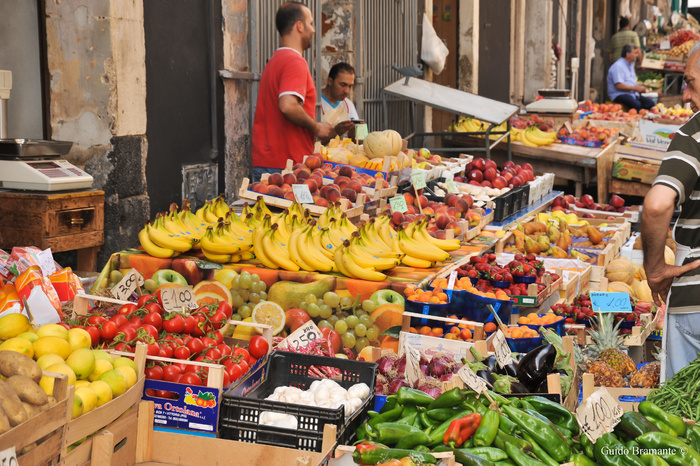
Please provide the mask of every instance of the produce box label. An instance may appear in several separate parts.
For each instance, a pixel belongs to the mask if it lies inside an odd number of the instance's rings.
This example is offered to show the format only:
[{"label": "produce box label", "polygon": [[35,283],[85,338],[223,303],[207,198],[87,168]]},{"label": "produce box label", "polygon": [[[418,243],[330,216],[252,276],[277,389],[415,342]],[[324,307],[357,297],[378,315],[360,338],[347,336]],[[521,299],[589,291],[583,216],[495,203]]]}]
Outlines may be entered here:
[{"label": "produce box label", "polygon": [[411,181],[413,186],[415,190],[423,189],[423,188],[427,187],[425,174],[421,172],[416,172],[411,175]]},{"label": "produce box label", "polygon": [[681,125],[675,125],[663,124],[642,120],[639,123],[639,129],[645,143],[666,147],[668,146]]},{"label": "produce box label", "polygon": [[[218,429],[218,423],[220,390],[215,388],[146,379],[145,383],[143,399],[154,402],[154,426],[159,427],[165,427],[211,433],[216,433]],[[171,398],[166,398],[148,395],[158,390],[170,392]]]},{"label": "produce box label", "polygon": [[246,396],[255,389],[265,380],[269,370],[270,359],[267,355],[261,364],[262,359],[251,368],[250,375],[240,382],[233,386],[226,392],[227,396],[233,396],[244,397]]}]

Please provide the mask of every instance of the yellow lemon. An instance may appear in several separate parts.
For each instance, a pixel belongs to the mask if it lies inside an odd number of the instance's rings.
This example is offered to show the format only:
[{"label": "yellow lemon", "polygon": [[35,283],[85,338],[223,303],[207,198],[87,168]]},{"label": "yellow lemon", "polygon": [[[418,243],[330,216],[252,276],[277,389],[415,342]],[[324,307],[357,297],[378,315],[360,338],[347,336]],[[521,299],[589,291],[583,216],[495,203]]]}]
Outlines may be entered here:
[{"label": "yellow lemon", "polygon": [[52,353],[48,353],[43,355],[37,359],[37,363],[38,363],[42,370],[46,370],[50,366],[54,364],[60,363],[64,363],[66,361],[62,357],[56,354]]},{"label": "yellow lemon", "polygon": [[216,271],[214,275],[214,280],[222,283],[226,288],[231,289],[233,281],[238,274],[235,270],[228,268],[223,268]]},{"label": "yellow lemon", "polygon": [[[76,377],[74,372],[67,364],[63,363],[57,363],[47,367],[46,371],[60,373],[64,374],[68,376],[68,385],[75,385],[76,381]],[[53,394],[54,378],[49,376],[42,376],[39,385],[44,390],[46,394],[52,396]]]},{"label": "yellow lemon", "polygon": [[90,348],[92,341],[89,333],[85,330],[81,328],[73,328],[68,331],[68,341],[73,351],[80,348]]},{"label": "yellow lemon", "polygon": [[91,382],[87,380],[76,380],[75,387],[77,391],[78,388],[87,387],[89,386]]},{"label": "yellow lemon", "polygon": [[103,359],[109,361],[111,365],[113,362],[113,358],[110,354],[103,350],[99,350],[95,349],[94,348],[93,353],[96,359]]},{"label": "yellow lemon", "polygon": [[117,397],[124,393],[128,388],[126,375],[122,372],[117,369],[112,369],[101,374],[98,379],[107,383],[111,390],[114,397]]},{"label": "yellow lemon", "polygon": [[126,379],[128,388],[130,388],[136,384],[137,380],[137,373],[129,366],[123,365],[125,366],[120,366],[115,369],[125,374]]},{"label": "yellow lemon", "polygon": [[107,383],[103,381],[98,380],[90,383],[89,388],[94,391],[97,396],[97,407],[101,406],[113,399],[113,395],[110,387]]},{"label": "yellow lemon", "polygon": [[113,369],[113,364],[105,359],[95,359],[95,367],[92,373],[88,375],[88,380],[93,381],[98,380],[101,374],[108,371]]},{"label": "yellow lemon", "polygon": [[11,313],[0,318],[0,340],[7,340],[17,336],[22,333],[33,330],[27,316],[17,313]]},{"label": "yellow lemon", "polygon": [[[245,340],[250,340],[253,336],[258,334],[253,327],[237,325],[234,330],[233,329],[232,338],[236,339]],[[252,316],[247,318],[243,319],[244,322],[253,322]]]},{"label": "yellow lemon", "polygon": [[27,331],[29,332],[24,332],[19,335],[18,336],[18,337],[23,338],[31,342],[32,343],[38,339],[39,337],[36,333],[32,331]]},{"label": "yellow lemon", "polygon": [[134,373],[137,374],[138,372],[138,368],[134,361],[131,359],[127,357],[119,357],[114,359],[113,364],[114,369],[118,369],[118,368],[123,366],[127,366],[133,369]]},{"label": "yellow lemon", "polygon": [[34,350],[33,346],[31,342],[23,338],[19,337],[13,337],[0,344],[0,351],[8,350],[17,352],[25,355],[33,359],[34,354]]},{"label": "yellow lemon", "polygon": [[80,348],[73,351],[66,360],[66,364],[75,372],[77,379],[84,380],[94,371],[96,364],[95,357],[91,349],[87,348]]},{"label": "yellow lemon", "polygon": [[33,343],[35,357],[39,358],[45,354],[52,353],[58,354],[60,356],[65,360],[69,356],[72,351],[70,345],[67,340],[56,336],[42,336]]},{"label": "yellow lemon", "polygon": [[76,419],[78,417],[83,414],[83,403],[82,399],[78,396],[74,396],[73,399],[72,415],[72,419]]},{"label": "yellow lemon", "polygon": [[42,337],[53,336],[62,338],[66,341],[68,341],[69,334],[67,329],[61,325],[57,324],[45,324],[40,327],[36,331],[37,335],[41,338]]},{"label": "yellow lemon", "polygon": [[[271,325],[272,327],[272,334],[276,335],[284,329],[285,321],[285,314],[283,309],[276,303],[269,301],[264,301],[259,303],[253,308],[252,315],[253,321],[257,323]],[[262,329],[254,328],[258,333],[262,333]]]},{"label": "yellow lemon", "polygon": [[75,396],[80,398],[82,401],[82,414],[92,411],[96,407],[97,403],[97,395],[89,386],[85,386],[80,388],[76,388],[75,392]]}]

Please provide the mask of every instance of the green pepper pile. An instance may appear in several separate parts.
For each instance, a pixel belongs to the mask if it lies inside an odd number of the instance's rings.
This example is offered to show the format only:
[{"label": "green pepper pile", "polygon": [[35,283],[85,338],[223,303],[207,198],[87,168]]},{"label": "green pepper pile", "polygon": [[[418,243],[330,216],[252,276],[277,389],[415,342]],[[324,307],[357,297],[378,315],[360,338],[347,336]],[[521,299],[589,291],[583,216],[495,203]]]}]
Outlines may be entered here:
[{"label": "green pepper pile", "polygon": [[432,453],[452,451],[457,462],[465,466],[513,465],[522,466],[556,466],[569,462],[577,466],[599,465],[610,466],[660,466],[667,465],[700,466],[700,427],[686,424],[683,419],[662,409],[647,400],[639,404],[639,412],[625,412],[613,432],[604,434],[593,444],[581,430],[574,414],[563,406],[544,397],[505,398],[493,392],[487,392],[494,403],[470,390],[457,388],[445,392],[436,399],[418,390],[402,386],[396,394],[388,397],[386,403],[380,412],[370,412],[370,419],[357,430],[358,446],[352,457],[357,464],[372,465],[408,457],[417,465],[436,464],[437,460]]}]

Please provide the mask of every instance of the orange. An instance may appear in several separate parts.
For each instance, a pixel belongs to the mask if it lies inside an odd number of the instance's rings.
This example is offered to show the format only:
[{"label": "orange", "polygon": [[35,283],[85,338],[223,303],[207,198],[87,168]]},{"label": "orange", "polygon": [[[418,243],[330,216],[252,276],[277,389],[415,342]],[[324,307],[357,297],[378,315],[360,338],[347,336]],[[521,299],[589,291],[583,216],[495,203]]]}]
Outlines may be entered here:
[{"label": "orange", "polygon": [[460,334],[460,337],[465,340],[469,340],[472,339],[472,333],[468,328],[467,330],[466,328],[462,330]]},{"label": "orange", "polygon": [[210,293],[218,295],[220,300],[226,301],[230,303],[232,300],[232,296],[230,292],[225,285],[218,281],[214,280],[203,280],[193,287],[193,293],[197,299],[199,295],[203,293]]},{"label": "orange", "polygon": [[423,335],[427,335],[431,333],[431,328],[428,326],[422,326],[417,332]]},{"label": "orange", "polygon": [[429,304],[430,303],[434,303],[436,304],[440,302],[440,299],[438,297],[434,296],[433,296],[428,299]]},{"label": "orange", "polygon": [[433,290],[433,294],[438,294],[443,292],[443,289],[440,287],[435,287]]},{"label": "orange", "polygon": [[379,329],[380,333],[385,331],[389,328],[402,325],[404,308],[402,306],[394,304],[384,304],[379,306],[371,313],[371,317],[375,324]]},{"label": "orange", "polygon": [[386,335],[381,342],[381,348],[391,349],[392,350],[398,354],[399,348],[399,342],[398,338],[392,337],[388,335]]},{"label": "orange", "polygon": [[418,333],[415,327],[410,327],[410,333],[414,333],[416,334]]},{"label": "orange", "polygon": [[521,329],[519,328],[514,328],[510,330],[510,337],[513,338],[521,338],[523,335],[523,333]]},{"label": "orange", "polygon": [[415,289],[411,287],[407,287],[404,293],[407,297],[411,296],[415,294]]},{"label": "orange", "polygon": [[411,301],[417,301],[418,297],[418,296],[414,294],[414,295],[407,296],[407,299]]},{"label": "orange", "polygon": [[538,320],[539,318],[538,314],[534,313],[531,313],[527,315],[527,318],[532,321],[534,320]]},{"label": "orange", "polygon": [[449,333],[452,334],[459,334],[460,332],[460,328],[458,327],[451,327]]},{"label": "orange", "polygon": [[493,322],[489,322],[484,325],[484,331],[487,332],[492,332],[496,330],[496,324]]},{"label": "orange", "polygon": [[486,294],[485,292],[485,297],[489,298],[496,299],[496,298],[495,294],[491,292],[487,292]]},{"label": "orange", "polygon": [[434,327],[436,328],[432,328],[432,334],[435,336],[441,337],[443,334],[443,329],[439,327]]},{"label": "orange", "polygon": [[442,292],[437,294],[438,297],[441,302],[447,302],[447,300],[448,298],[446,293]]},{"label": "orange", "polygon": [[449,334],[445,335],[445,339],[453,340],[457,340],[458,339],[457,334],[453,333],[447,333]]},{"label": "orange", "polygon": [[521,324],[526,324],[530,323],[530,319],[528,317],[522,316],[518,319],[518,323]]},{"label": "orange", "polygon": [[428,295],[429,294],[422,294],[418,299],[419,302],[429,302],[430,298]]},{"label": "orange", "polygon": [[195,295],[196,301],[199,306],[210,304],[217,304],[222,300],[221,296],[217,293],[207,292],[200,292],[199,294]]}]

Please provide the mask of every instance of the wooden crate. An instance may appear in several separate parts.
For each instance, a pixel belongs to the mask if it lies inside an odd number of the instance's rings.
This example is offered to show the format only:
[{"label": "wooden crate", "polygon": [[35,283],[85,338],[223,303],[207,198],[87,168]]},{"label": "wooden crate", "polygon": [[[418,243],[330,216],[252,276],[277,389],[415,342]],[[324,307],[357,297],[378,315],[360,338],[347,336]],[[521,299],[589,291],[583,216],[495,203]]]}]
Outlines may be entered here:
[{"label": "wooden crate", "polygon": [[83,192],[53,193],[0,192],[0,248],[9,249],[15,246],[36,246],[42,249],[50,248],[54,252],[78,250],[78,263],[77,270],[88,271],[95,271],[97,251],[104,241],[104,191],[84,191]]},{"label": "wooden crate", "polygon": [[[65,434],[65,426],[70,421],[72,413],[72,404],[74,387],[68,385],[68,378],[65,374],[43,371],[43,376],[54,377],[54,396],[58,403],[46,411],[13,428],[0,436],[0,451],[15,447],[19,466],[28,466],[54,464],[58,463]],[[20,456],[22,449],[36,442],[37,446]]]},{"label": "wooden crate", "polygon": [[[646,397],[651,390],[648,388],[635,388],[625,387],[621,388],[615,387],[605,387],[610,394],[622,407],[626,411],[634,411],[639,403],[637,402],[621,401],[620,397],[626,396],[641,397]],[[594,393],[599,387],[594,385],[594,378],[593,374],[585,373],[582,378],[582,401],[586,399]]]}]

